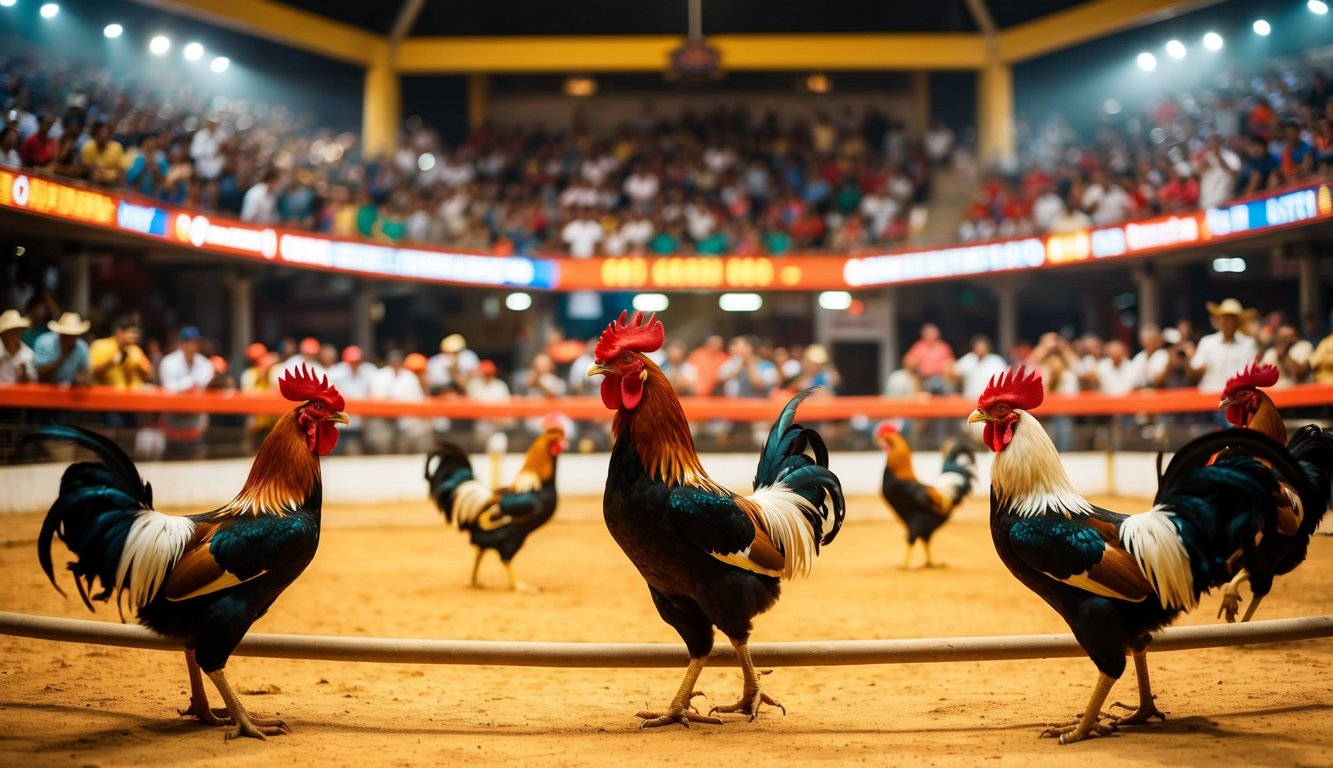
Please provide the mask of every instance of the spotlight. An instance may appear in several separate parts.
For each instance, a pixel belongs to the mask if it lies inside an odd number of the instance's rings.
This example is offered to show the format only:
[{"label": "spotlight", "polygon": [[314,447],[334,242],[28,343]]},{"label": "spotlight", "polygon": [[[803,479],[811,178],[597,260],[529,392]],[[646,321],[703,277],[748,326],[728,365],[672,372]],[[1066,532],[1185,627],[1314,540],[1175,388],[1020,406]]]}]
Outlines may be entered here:
[{"label": "spotlight", "polygon": [[123,33],[123,26],[117,23],[113,23],[106,26],[103,31],[105,37],[109,39],[119,38]]},{"label": "spotlight", "polygon": [[46,3],[41,6],[39,12],[42,17],[49,19],[54,17],[59,13],[60,9],[59,5],[55,3]]},{"label": "spotlight", "polygon": [[507,295],[505,301],[505,305],[509,310],[517,312],[525,311],[531,307],[533,302],[531,295],[527,293],[515,292]]},{"label": "spotlight", "polygon": [[420,155],[417,160],[417,167],[423,172],[429,171],[434,168],[436,164],[436,160],[433,154],[428,152]]},{"label": "spotlight", "polygon": [[1157,67],[1157,60],[1155,56],[1148,52],[1143,52],[1138,55],[1136,60],[1139,68],[1146,72],[1151,72]]},{"label": "spotlight", "polygon": [[632,306],[636,311],[652,313],[665,311],[669,306],[669,298],[665,294],[657,293],[642,293],[634,296],[632,300]]},{"label": "spotlight", "polygon": [[1208,32],[1203,37],[1202,41],[1205,48],[1210,51],[1217,51],[1222,49],[1223,45],[1223,40],[1222,36],[1215,32]]},{"label": "spotlight", "polygon": [[1329,5],[1323,0],[1309,0],[1307,6],[1310,11],[1318,15],[1326,15],[1329,11]]},{"label": "spotlight", "polygon": [[202,58],[204,51],[202,44],[195,42],[190,42],[183,47],[183,54],[186,59],[192,61],[196,61]]},{"label": "spotlight", "polygon": [[852,297],[850,293],[845,291],[826,291],[819,294],[818,298],[818,302],[821,308],[832,311],[842,311],[848,309],[852,303]]},{"label": "spotlight", "polygon": [[0,7],[12,7],[16,4],[17,0],[0,0]]},{"label": "spotlight", "polygon": [[762,308],[763,304],[762,297],[755,293],[725,293],[720,296],[718,301],[720,310],[728,312],[754,312]]},{"label": "spotlight", "polygon": [[1177,60],[1182,59],[1186,56],[1187,52],[1186,46],[1179,40],[1174,39],[1166,42],[1165,49],[1169,56]]},{"label": "spotlight", "polygon": [[1254,33],[1260,36],[1268,36],[1271,32],[1271,26],[1269,22],[1263,19],[1258,19],[1253,24],[1253,29]]},{"label": "spotlight", "polygon": [[230,64],[229,58],[220,56],[213,59],[210,65],[211,70],[215,73],[221,73],[227,70]]},{"label": "spotlight", "polygon": [[166,53],[171,47],[171,40],[165,36],[159,35],[154,37],[150,40],[149,47],[150,52],[156,55],[161,55]]}]

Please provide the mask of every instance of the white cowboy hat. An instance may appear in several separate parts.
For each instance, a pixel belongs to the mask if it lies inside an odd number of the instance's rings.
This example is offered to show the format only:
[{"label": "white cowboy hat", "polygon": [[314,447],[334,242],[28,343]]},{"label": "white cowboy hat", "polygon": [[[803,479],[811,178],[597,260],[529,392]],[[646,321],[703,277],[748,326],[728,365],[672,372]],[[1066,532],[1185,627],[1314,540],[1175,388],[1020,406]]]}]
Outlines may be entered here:
[{"label": "white cowboy hat", "polygon": [[1237,299],[1228,297],[1219,303],[1207,302],[1206,306],[1209,312],[1214,316],[1234,316],[1242,318],[1249,318],[1257,316],[1258,312],[1256,309],[1247,309]]},{"label": "white cowboy hat", "polygon": [[29,319],[22,316],[18,310],[10,309],[0,313],[0,332],[21,328],[25,329],[30,327],[31,323]]},{"label": "white cowboy hat", "polygon": [[48,329],[61,335],[80,336],[88,332],[91,326],[91,322],[82,319],[78,312],[64,312],[58,320],[47,322]]},{"label": "white cowboy hat", "polygon": [[440,348],[442,352],[452,354],[462,351],[466,346],[465,338],[460,334],[455,333],[444,338],[441,342]]}]

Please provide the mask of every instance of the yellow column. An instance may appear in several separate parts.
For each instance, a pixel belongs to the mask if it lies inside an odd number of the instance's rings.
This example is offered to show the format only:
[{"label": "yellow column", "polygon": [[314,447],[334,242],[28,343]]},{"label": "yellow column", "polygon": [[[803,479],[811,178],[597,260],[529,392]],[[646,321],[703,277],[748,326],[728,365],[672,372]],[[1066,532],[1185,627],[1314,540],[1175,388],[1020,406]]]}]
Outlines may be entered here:
[{"label": "yellow column", "polygon": [[911,96],[913,108],[913,116],[910,128],[912,135],[919,136],[924,135],[930,124],[932,118],[930,80],[930,73],[925,71],[912,72],[911,79]]},{"label": "yellow column", "polygon": [[388,45],[384,44],[374,57],[371,64],[365,69],[362,138],[363,154],[370,156],[383,152],[396,151],[399,129],[402,123],[400,81],[391,59]]},{"label": "yellow column", "polygon": [[979,152],[983,167],[1012,162],[1016,156],[1012,68],[993,57],[979,72],[977,81],[978,93],[977,113]]},{"label": "yellow column", "polygon": [[467,93],[467,107],[469,126],[473,129],[479,128],[485,121],[488,116],[491,92],[491,81],[489,75],[482,73],[473,73],[468,76]]}]

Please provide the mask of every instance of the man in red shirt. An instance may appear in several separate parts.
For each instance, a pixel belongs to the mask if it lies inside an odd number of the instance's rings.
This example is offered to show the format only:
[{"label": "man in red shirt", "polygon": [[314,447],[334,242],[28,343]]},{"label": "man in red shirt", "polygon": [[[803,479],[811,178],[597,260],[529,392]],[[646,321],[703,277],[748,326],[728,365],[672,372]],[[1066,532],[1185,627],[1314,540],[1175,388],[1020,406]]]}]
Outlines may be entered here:
[{"label": "man in red shirt", "polygon": [[930,322],[921,327],[921,336],[909,349],[903,358],[903,366],[917,377],[922,390],[934,394],[943,394],[952,392],[951,378],[955,355],[949,344],[942,339],[938,327]]},{"label": "man in red shirt", "polygon": [[48,113],[42,115],[39,119],[37,130],[23,141],[20,148],[20,154],[22,165],[28,167],[47,169],[54,163],[56,151],[56,141],[48,135],[54,123],[54,116]]}]

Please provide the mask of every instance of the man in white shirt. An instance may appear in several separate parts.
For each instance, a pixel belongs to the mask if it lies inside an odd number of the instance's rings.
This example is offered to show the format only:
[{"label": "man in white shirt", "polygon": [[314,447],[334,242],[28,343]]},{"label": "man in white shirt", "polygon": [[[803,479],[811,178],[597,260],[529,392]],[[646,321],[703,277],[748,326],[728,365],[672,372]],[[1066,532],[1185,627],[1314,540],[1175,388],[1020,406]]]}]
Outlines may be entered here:
[{"label": "man in white shirt", "polygon": [[[163,357],[159,364],[158,381],[164,390],[175,393],[202,391],[208,387],[216,374],[212,364],[199,350],[201,334],[198,328],[189,325],[179,331],[177,348]],[[169,452],[174,447],[186,457],[195,458],[201,457],[203,434],[209,423],[208,413],[167,413],[164,418]]]},{"label": "man in white shirt", "polygon": [[[510,399],[510,390],[504,380],[498,377],[496,364],[489,360],[481,360],[477,367],[476,375],[470,378],[467,385],[467,397],[480,402],[502,402]],[[475,422],[474,431],[479,441],[484,442],[498,429],[510,429],[513,425],[512,419],[480,419]]]},{"label": "man in white shirt", "polygon": [[221,149],[228,136],[221,129],[217,116],[211,115],[205,119],[205,125],[194,134],[190,148],[190,156],[194,160],[195,172],[200,179],[213,180],[220,177],[224,161]]},{"label": "man in white shirt", "polygon": [[1310,342],[1300,338],[1300,332],[1294,323],[1285,320],[1279,327],[1273,336],[1273,345],[1264,352],[1261,362],[1273,365],[1279,369],[1279,378],[1275,387],[1287,387],[1306,381],[1310,373],[1314,347]]},{"label": "man in white shirt", "polygon": [[1096,226],[1104,226],[1121,222],[1126,219],[1132,207],[1132,200],[1123,187],[1108,180],[1105,172],[1099,171],[1094,175],[1094,181],[1084,192],[1081,203],[1084,209],[1090,213],[1092,223]]},{"label": "man in white shirt", "polygon": [[[341,361],[328,369],[328,379],[349,402],[369,399],[373,380],[378,369],[374,365],[363,360],[363,352],[360,347],[353,345],[345,348],[341,354]],[[348,423],[342,431],[342,441],[347,442],[348,453],[361,453],[360,438],[364,423],[361,416],[351,415]]]},{"label": "man in white shirt", "polygon": [[456,333],[447,336],[440,342],[440,352],[429,359],[427,369],[427,380],[430,394],[435,395],[450,392],[461,394],[465,392],[468,379],[478,366],[480,358],[468,347],[464,336]]},{"label": "man in white shirt", "polygon": [[1033,203],[1032,214],[1034,224],[1038,232],[1045,232],[1049,231],[1056,219],[1060,217],[1065,211],[1065,202],[1056,192],[1052,185],[1047,184]]},{"label": "man in white shirt", "polygon": [[241,220],[248,223],[259,224],[271,224],[276,222],[277,218],[276,208],[279,173],[276,168],[269,168],[264,173],[259,182],[250,187],[243,197],[241,215]]},{"label": "man in white shirt", "polygon": [[1132,360],[1135,378],[1134,388],[1159,388],[1169,363],[1170,352],[1167,350],[1161,329],[1156,324],[1145,324],[1140,328],[1139,339],[1142,348]]},{"label": "man in white shirt", "polygon": [[601,224],[592,217],[588,208],[580,208],[574,218],[564,226],[561,232],[561,240],[568,245],[571,257],[578,259],[590,258],[594,253],[603,236],[603,230]]},{"label": "man in white shirt", "polygon": [[1253,318],[1255,310],[1246,310],[1240,302],[1233,298],[1228,298],[1217,304],[1210,302],[1206,303],[1218,331],[1201,338],[1189,363],[1192,377],[1201,391],[1218,392],[1224,390],[1227,379],[1253,361],[1258,353],[1256,342],[1253,338],[1239,331],[1242,319]]},{"label": "man in white shirt", "polygon": [[1196,158],[1196,168],[1199,178],[1199,207],[1206,209],[1220,206],[1229,201],[1235,192],[1236,180],[1241,168],[1241,160],[1235,152],[1223,146],[1219,135],[1215,133],[1209,137],[1207,147]]},{"label": "man in white shirt", "polygon": [[303,363],[316,377],[328,374],[326,368],[319,362],[318,357],[321,347],[319,341],[313,337],[306,337],[300,342],[297,353],[290,357],[279,366],[274,366],[271,370],[271,382],[275,387],[282,375],[288,371],[296,371]]},{"label": "man in white shirt", "polygon": [[968,398],[979,398],[992,377],[1004,372],[1008,367],[1004,358],[992,351],[990,339],[983,334],[972,337],[970,351],[954,362],[954,373],[962,382],[961,394]]},{"label": "man in white shirt", "polygon": [[1104,394],[1120,396],[1130,393],[1136,387],[1138,372],[1128,357],[1128,350],[1123,341],[1111,340],[1105,344],[1105,356],[1098,360],[1095,368],[1099,391]]},{"label": "man in white shirt", "polygon": [[31,326],[30,320],[22,316],[18,310],[10,309],[0,314],[0,383],[25,383],[37,381],[34,351],[21,341],[22,332]]}]

